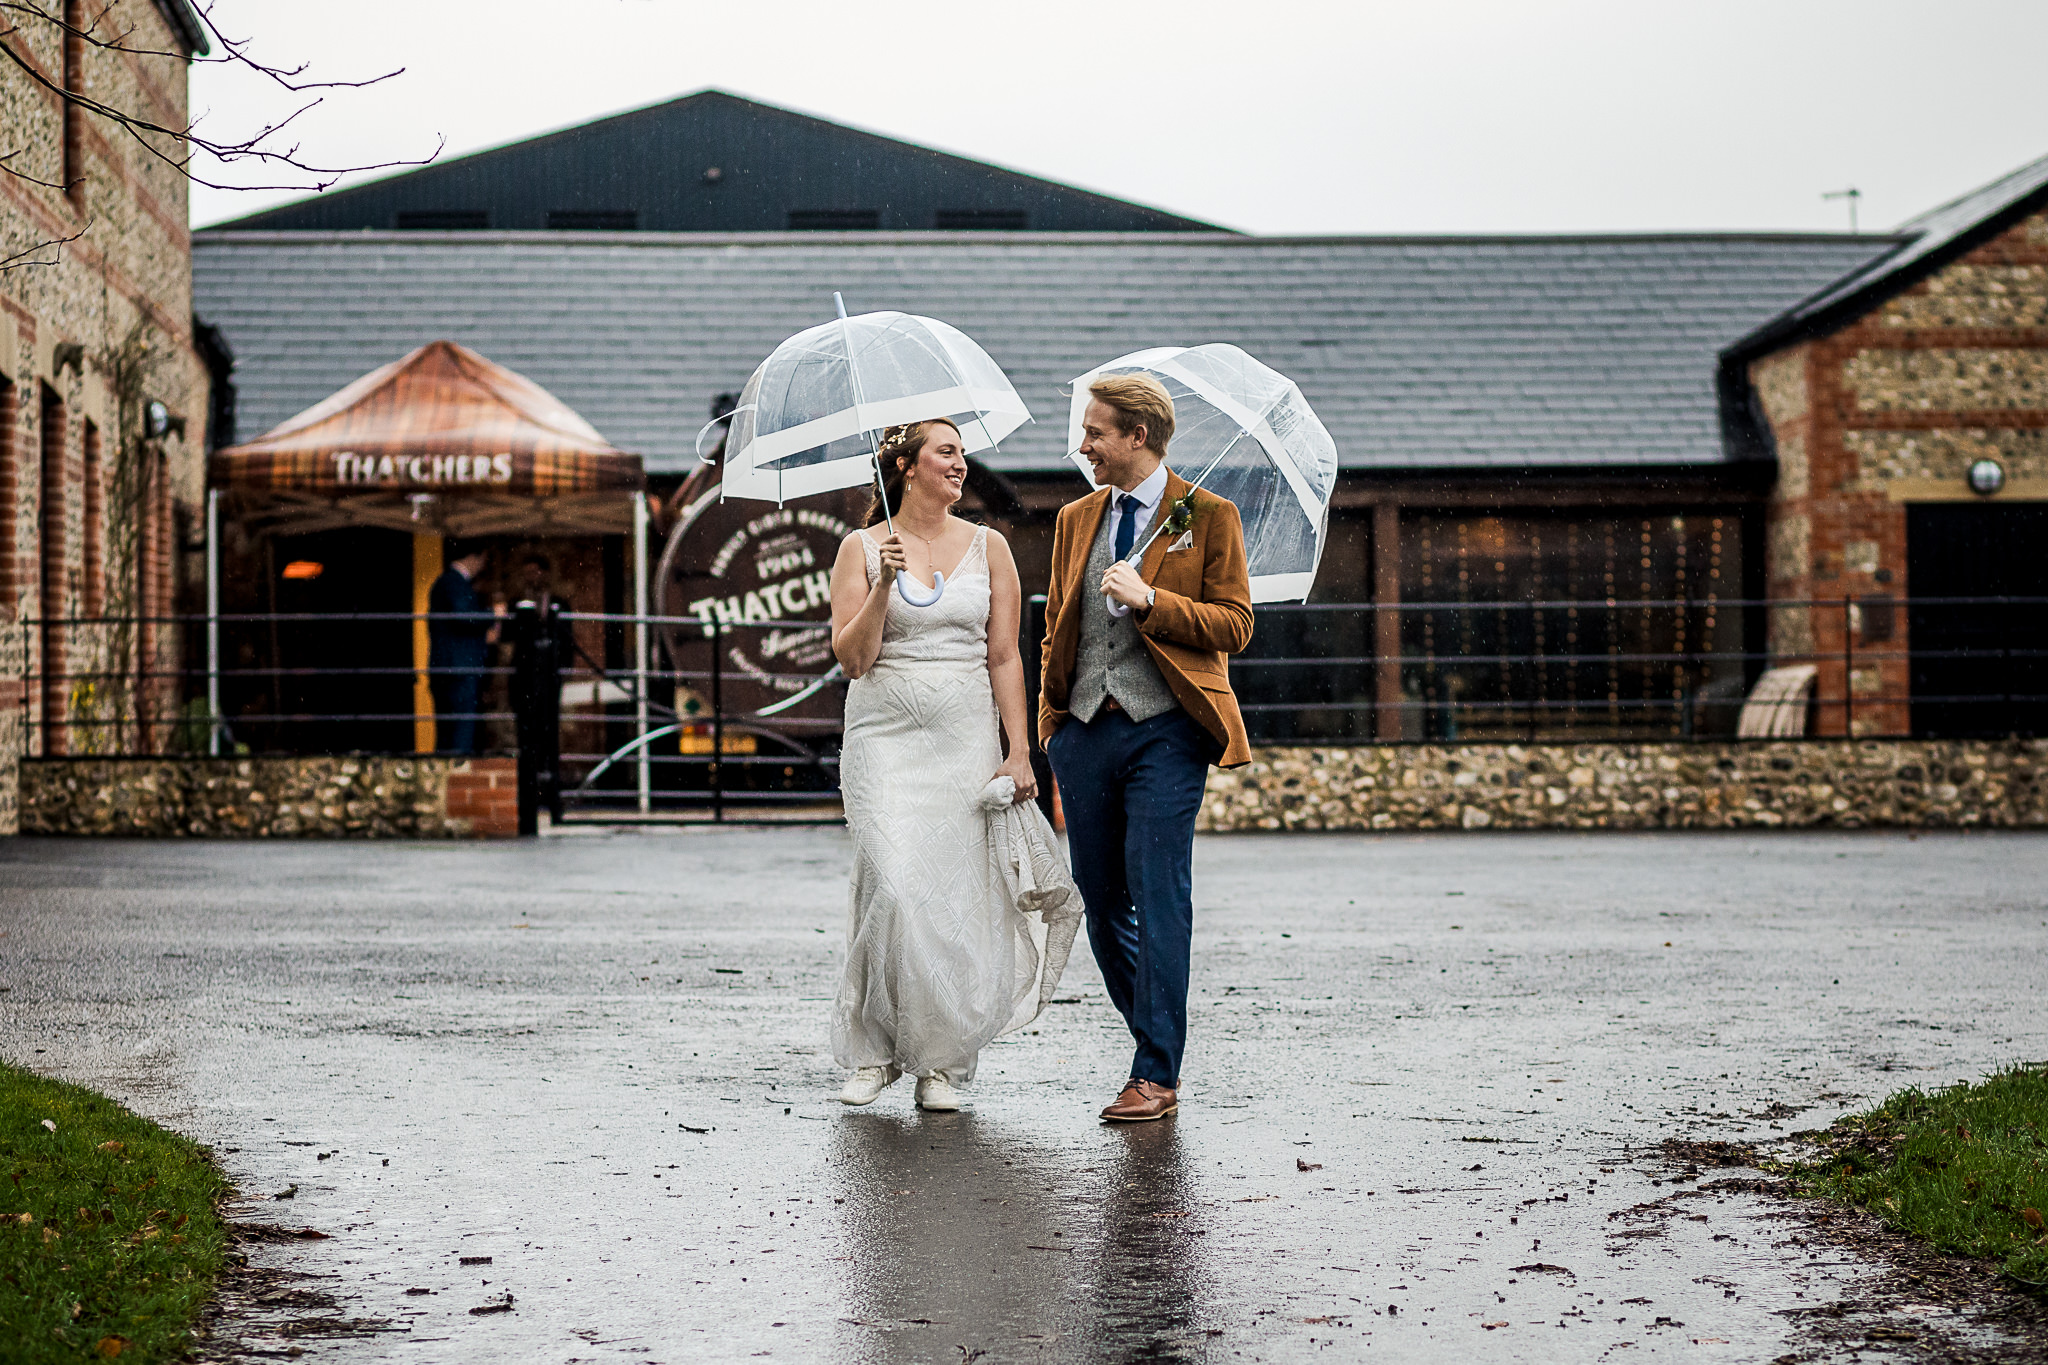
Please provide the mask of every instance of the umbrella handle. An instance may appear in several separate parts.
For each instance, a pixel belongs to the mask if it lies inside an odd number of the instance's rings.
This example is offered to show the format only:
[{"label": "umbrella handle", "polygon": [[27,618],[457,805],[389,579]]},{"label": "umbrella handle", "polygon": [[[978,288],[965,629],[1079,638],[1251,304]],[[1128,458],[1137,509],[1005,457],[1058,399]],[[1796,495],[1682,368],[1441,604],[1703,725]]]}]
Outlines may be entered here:
[{"label": "umbrella handle", "polygon": [[730,420],[733,414],[727,413],[713,418],[702,427],[697,434],[693,447],[697,459],[703,464],[715,466],[717,462],[704,454],[703,441],[706,434],[714,427]]},{"label": "umbrella handle", "polygon": [[935,570],[933,587],[927,591],[920,586],[916,591],[917,595],[913,595],[913,590],[907,586],[910,576],[906,573],[895,574],[897,592],[907,604],[917,607],[927,607],[939,601],[945,589],[945,578],[943,573]]}]

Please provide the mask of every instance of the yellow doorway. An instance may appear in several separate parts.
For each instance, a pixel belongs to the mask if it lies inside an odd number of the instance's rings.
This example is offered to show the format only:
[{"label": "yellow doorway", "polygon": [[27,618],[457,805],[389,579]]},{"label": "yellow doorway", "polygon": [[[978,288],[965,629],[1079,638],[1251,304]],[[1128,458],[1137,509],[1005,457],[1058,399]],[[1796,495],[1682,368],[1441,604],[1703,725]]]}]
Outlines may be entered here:
[{"label": "yellow doorway", "polygon": [[415,752],[423,754],[432,753],[436,746],[436,727],[434,703],[428,673],[431,643],[427,619],[432,586],[443,570],[444,537],[430,534],[414,534],[413,539],[413,661],[415,672],[413,695],[415,722]]}]

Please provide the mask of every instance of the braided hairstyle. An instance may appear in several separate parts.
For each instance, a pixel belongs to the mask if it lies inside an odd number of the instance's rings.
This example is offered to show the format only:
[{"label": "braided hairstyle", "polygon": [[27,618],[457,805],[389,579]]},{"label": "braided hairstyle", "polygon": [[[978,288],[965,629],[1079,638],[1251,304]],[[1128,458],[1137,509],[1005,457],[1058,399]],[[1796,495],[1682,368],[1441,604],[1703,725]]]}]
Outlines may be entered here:
[{"label": "braided hairstyle", "polygon": [[949,418],[942,417],[885,428],[877,457],[882,473],[882,495],[871,500],[864,525],[872,525],[885,520],[883,498],[887,499],[887,510],[890,515],[900,509],[907,469],[916,463],[930,428],[945,424],[959,434],[959,427]]}]

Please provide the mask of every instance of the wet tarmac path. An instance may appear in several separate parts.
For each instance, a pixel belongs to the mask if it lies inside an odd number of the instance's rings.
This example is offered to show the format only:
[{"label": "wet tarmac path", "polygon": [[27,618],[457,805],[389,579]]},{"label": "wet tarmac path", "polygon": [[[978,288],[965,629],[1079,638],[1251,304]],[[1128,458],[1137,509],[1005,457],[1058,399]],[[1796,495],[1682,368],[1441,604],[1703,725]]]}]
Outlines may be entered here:
[{"label": "wet tarmac path", "polygon": [[1234,836],[1199,843],[1193,1019],[1184,1112],[1158,1125],[1099,1126],[1130,1049],[1083,947],[1045,1018],[987,1052],[966,1113],[918,1116],[903,1081],[864,1111],[841,1108],[825,1030],[842,947],[847,841],[836,829],[561,836],[516,846],[5,841],[0,861],[0,1056],[102,1089],[215,1147],[250,1199],[240,1216],[333,1234],[256,1253],[315,1277],[365,1333],[248,1339],[251,1348],[335,1361],[1138,1361],[1775,1359],[1798,1335],[1796,1316],[1870,1270],[1789,1230],[1763,1198],[1681,1182],[1644,1152],[1665,1137],[1753,1138],[1820,1124],[1904,1084],[1935,1085],[2048,1054],[2048,837],[2025,835]]}]

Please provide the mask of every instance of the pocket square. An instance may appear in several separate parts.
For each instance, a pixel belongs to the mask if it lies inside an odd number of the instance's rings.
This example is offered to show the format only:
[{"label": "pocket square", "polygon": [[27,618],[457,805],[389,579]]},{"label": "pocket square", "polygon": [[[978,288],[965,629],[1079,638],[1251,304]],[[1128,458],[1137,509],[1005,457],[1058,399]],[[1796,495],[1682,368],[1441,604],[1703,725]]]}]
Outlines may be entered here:
[{"label": "pocket square", "polygon": [[1180,537],[1168,547],[1168,553],[1193,548],[1192,530],[1182,532]]}]

